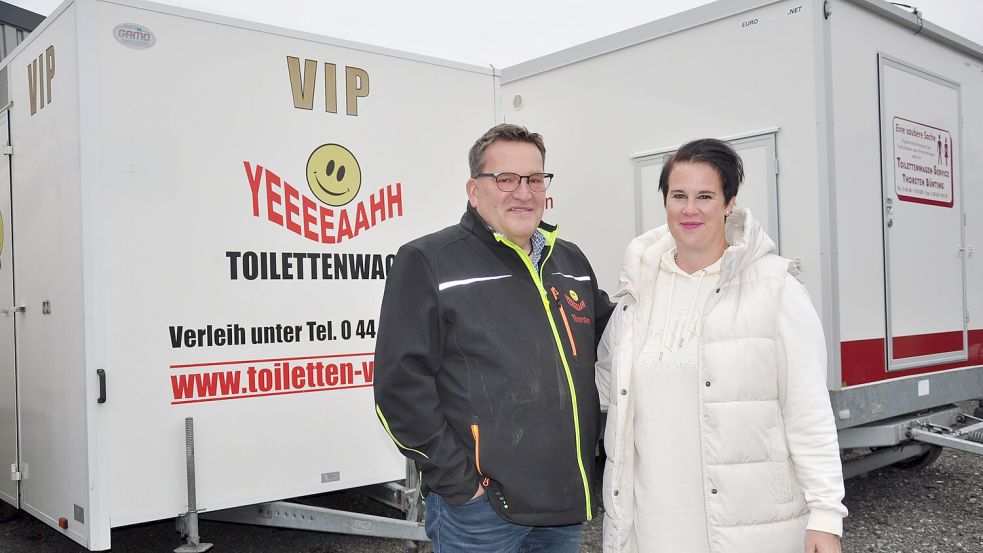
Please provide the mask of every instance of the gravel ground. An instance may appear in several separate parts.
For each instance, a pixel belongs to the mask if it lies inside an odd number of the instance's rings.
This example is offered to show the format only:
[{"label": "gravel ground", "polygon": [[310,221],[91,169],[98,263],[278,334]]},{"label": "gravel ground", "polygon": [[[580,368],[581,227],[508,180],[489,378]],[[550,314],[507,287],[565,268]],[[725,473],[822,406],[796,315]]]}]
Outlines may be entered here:
[{"label": "gravel ground", "polygon": [[983,456],[946,449],[935,464],[918,471],[887,468],[847,481],[845,502],[850,512],[845,528],[844,551],[861,553],[868,552],[911,553],[942,552],[983,552]]},{"label": "gravel ground", "polygon": [[[935,464],[919,471],[884,469],[848,481],[846,503],[851,512],[845,526],[844,552],[927,553],[983,552],[983,456],[947,450]],[[257,553],[401,553],[406,551],[405,542],[361,537],[275,529],[202,521],[201,534],[204,540],[216,544],[213,551]],[[81,553],[85,550],[56,531],[24,513],[14,520],[0,525],[0,553]],[[113,552],[169,553],[181,543],[171,520],[112,530]],[[308,498],[312,504],[397,517],[397,512],[352,492],[344,492]],[[601,525],[598,517],[586,528],[581,552],[601,552]],[[432,553],[429,544],[422,544],[417,553]]]}]

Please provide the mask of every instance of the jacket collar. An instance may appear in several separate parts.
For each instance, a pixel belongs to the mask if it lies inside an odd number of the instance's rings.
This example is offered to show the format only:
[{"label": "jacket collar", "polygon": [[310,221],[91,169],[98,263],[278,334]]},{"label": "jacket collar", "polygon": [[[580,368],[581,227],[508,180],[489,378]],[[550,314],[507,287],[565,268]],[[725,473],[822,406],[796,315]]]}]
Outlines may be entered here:
[{"label": "jacket collar", "polygon": [[[488,242],[494,243],[498,241],[495,237],[495,230],[490,227],[481,217],[468,201],[466,205],[466,210],[461,219],[460,224],[473,234]],[[541,220],[537,228],[543,233],[546,238],[546,247],[551,247],[555,241],[558,227],[547,223]]]}]

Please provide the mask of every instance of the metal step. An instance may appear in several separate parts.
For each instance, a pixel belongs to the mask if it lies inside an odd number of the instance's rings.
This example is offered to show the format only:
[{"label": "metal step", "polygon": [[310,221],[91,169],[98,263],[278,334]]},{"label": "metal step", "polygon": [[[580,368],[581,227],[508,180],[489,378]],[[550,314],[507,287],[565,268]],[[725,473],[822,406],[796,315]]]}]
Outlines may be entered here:
[{"label": "metal step", "polygon": [[305,530],[371,536],[420,541],[428,541],[423,525],[416,522],[306,505],[282,501],[272,502],[211,512],[200,512],[198,518],[210,520]]}]

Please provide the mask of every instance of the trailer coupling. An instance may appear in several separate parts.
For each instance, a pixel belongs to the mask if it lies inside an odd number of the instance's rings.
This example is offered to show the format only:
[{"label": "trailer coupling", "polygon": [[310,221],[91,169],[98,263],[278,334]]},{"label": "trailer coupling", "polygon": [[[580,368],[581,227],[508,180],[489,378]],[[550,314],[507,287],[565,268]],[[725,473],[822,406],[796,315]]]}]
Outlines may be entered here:
[{"label": "trailer coupling", "polygon": [[839,445],[842,451],[843,473],[845,478],[851,478],[887,466],[893,466],[904,469],[920,469],[933,463],[941,454],[944,447],[950,447],[983,455],[983,418],[963,413],[960,407],[953,404],[938,407],[918,413],[900,416],[859,426],[843,429],[838,432]]},{"label": "trailer coupling", "polygon": [[924,443],[957,449],[978,454],[983,454],[983,419],[966,414],[960,414],[955,421],[961,423],[975,421],[968,425],[958,428],[949,427],[917,419],[911,422],[905,436],[910,439]]}]

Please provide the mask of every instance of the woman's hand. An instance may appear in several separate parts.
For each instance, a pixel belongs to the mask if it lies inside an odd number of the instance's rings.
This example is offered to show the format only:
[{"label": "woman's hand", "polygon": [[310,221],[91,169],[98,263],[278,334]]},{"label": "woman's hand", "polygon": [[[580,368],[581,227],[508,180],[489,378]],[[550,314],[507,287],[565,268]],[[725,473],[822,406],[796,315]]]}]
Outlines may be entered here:
[{"label": "woman's hand", "polygon": [[805,553],[841,553],[840,538],[836,535],[825,532],[814,530],[807,530],[805,538]]}]

